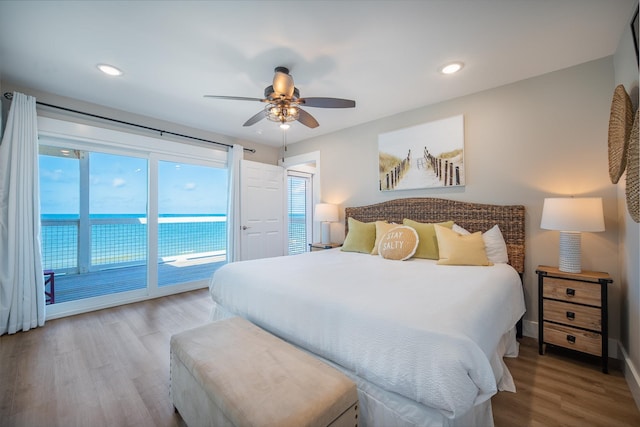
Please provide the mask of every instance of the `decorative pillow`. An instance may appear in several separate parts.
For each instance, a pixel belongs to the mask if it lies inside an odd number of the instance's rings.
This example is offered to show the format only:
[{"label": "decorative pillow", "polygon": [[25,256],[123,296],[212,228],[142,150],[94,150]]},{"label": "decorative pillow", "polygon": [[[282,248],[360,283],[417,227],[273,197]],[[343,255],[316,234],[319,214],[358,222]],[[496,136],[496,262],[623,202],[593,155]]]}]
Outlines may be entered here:
[{"label": "decorative pillow", "polygon": [[376,230],[374,222],[365,223],[349,217],[348,220],[348,233],[341,248],[342,251],[351,252],[357,252],[370,254],[374,245],[376,237]]},{"label": "decorative pillow", "polygon": [[447,228],[435,225],[434,229],[438,240],[440,258],[437,263],[443,265],[469,265],[484,266],[493,265],[488,259],[486,254],[484,241],[481,232],[464,235]]},{"label": "decorative pillow", "polygon": [[[404,219],[403,224],[415,229],[417,231],[419,238],[419,244],[414,257],[419,258],[433,259],[435,260],[439,259],[438,244],[433,223],[422,223],[408,219]],[[454,223],[452,220],[447,222],[437,223],[439,225],[451,229]]]},{"label": "decorative pillow", "polygon": [[380,256],[386,259],[397,260],[405,260],[411,258],[416,251],[419,241],[419,236],[415,229],[407,226],[396,225],[384,234],[381,238],[379,244],[379,252]]},{"label": "decorative pillow", "polygon": [[[507,247],[499,226],[497,224],[482,234],[485,245],[485,251],[490,262],[497,263],[508,263],[508,256]],[[453,225],[452,230],[460,234],[466,235],[470,234],[467,230],[455,224]]]},{"label": "decorative pillow", "polygon": [[376,221],[375,224],[376,232],[376,236],[374,246],[371,252],[372,255],[378,255],[379,253],[378,249],[381,238],[385,235],[387,231],[399,225],[394,223],[389,223],[385,221]]}]

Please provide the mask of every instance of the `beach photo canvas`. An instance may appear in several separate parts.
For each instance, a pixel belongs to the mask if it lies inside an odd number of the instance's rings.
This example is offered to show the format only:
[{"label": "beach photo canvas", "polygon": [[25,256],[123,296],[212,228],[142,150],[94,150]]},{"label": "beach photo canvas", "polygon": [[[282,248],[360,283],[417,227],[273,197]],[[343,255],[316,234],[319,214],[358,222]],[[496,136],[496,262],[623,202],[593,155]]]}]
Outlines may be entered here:
[{"label": "beach photo canvas", "polygon": [[378,139],[379,165],[379,180],[378,185],[380,191],[389,191],[453,186],[465,186],[464,159],[464,119],[463,114],[423,124],[386,133],[380,134]]}]

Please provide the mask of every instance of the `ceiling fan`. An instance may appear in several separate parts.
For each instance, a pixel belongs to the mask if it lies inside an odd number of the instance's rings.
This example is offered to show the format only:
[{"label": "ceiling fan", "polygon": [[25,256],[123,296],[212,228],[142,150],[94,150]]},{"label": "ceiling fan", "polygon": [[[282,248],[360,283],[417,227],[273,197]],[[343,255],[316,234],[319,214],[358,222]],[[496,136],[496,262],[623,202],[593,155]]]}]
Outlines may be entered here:
[{"label": "ceiling fan", "polygon": [[299,90],[294,85],[293,79],[288,68],[280,66],[275,68],[275,73],[272,84],[264,89],[264,98],[258,98],[231,96],[203,95],[207,97],[221,99],[264,102],[268,105],[262,110],[247,120],[243,126],[250,126],[265,118],[271,121],[280,123],[282,127],[288,127],[287,122],[297,121],[310,128],[315,128],[320,125],[313,116],[301,108],[300,106],[322,108],[355,108],[355,101],[346,99],[322,97],[301,98]]}]

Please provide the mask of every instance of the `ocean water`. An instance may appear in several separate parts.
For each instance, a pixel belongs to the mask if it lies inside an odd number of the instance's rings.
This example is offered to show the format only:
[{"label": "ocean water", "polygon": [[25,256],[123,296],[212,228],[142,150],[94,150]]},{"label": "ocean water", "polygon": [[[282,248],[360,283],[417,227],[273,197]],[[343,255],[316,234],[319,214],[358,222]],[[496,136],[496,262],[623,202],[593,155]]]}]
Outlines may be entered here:
[{"label": "ocean water", "polygon": [[[44,269],[63,270],[71,271],[78,268],[78,256],[79,250],[84,259],[90,260],[91,267],[144,263],[147,257],[147,225],[145,215],[127,214],[115,215],[111,214],[91,215],[90,248],[88,244],[79,244],[78,216],[66,214],[42,215],[42,229],[41,238]],[[214,214],[212,215],[161,215],[158,222],[158,254],[160,259],[175,257],[196,257],[200,254],[226,250],[226,214]]]}]

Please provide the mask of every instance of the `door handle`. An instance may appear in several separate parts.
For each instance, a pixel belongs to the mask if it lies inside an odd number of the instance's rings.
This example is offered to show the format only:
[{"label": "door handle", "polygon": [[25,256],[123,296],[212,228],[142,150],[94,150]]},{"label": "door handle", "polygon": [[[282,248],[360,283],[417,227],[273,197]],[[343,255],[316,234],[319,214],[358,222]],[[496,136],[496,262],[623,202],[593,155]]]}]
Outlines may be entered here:
[{"label": "door handle", "polygon": [[241,228],[243,231],[248,229],[252,227],[246,226],[242,226]]}]

